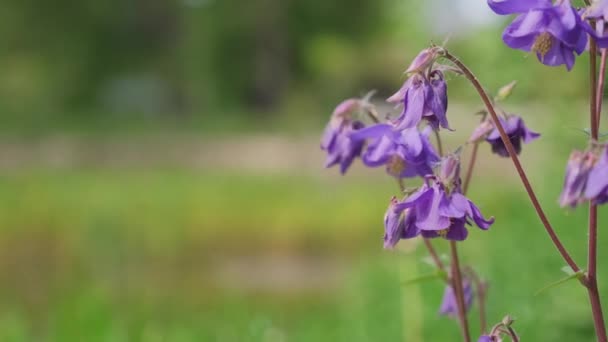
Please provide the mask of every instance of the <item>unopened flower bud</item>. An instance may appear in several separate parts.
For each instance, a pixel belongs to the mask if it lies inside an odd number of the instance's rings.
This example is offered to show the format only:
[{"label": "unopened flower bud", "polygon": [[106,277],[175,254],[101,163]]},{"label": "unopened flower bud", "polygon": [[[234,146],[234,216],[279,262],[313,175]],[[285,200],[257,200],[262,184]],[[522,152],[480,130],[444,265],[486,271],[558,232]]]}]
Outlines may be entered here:
[{"label": "unopened flower bud", "polygon": [[422,72],[429,67],[434,63],[438,56],[439,47],[431,47],[421,51],[414,59],[406,71],[406,73]]},{"label": "unopened flower bud", "polygon": [[460,161],[457,155],[453,154],[449,154],[443,158],[441,162],[438,176],[442,183],[448,187],[448,188],[452,188],[452,184],[453,185],[459,184],[460,180]]},{"label": "unopened flower bud", "polygon": [[511,315],[507,315],[503,318],[502,323],[503,325],[507,327],[509,327],[513,324],[514,320]]},{"label": "unopened flower bud", "polygon": [[497,101],[502,101],[508,98],[511,94],[515,87],[517,83],[517,81],[513,81],[508,84],[500,88],[498,91],[496,98]]}]

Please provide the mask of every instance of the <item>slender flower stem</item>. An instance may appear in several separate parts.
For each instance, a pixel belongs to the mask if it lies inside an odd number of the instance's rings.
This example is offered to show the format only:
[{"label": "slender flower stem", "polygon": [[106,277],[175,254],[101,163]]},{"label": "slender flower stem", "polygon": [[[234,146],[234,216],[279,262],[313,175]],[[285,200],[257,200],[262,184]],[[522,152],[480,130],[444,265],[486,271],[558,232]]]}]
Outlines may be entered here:
[{"label": "slender flower stem", "polygon": [[[458,311],[458,315],[464,339],[466,342],[470,342],[470,336],[467,317],[462,280],[462,273],[459,263],[456,241],[450,241],[451,261],[451,273],[452,287],[454,291],[457,303]],[[438,152],[441,157],[443,157],[443,146],[441,137],[438,130],[434,131],[438,148]]]},{"label": "slender flower stem", "polygon": [[533,190],[525,172],[522,167],[516,152],[498,117],[490,99],[476,77],[459,59],[452,55],[447,50],[443,50],[443,56],[455,64],[463,73],[476,89],[492,118],[496,127],[499,131],[502,140],[510,156],[528,195],[539,217],[551,239],[561,255],[574,272],[580,271],[580,268],[572,258],[560,240],[547,218]]},{"label": "slender flower stem", "polygon": [[[588,270],[586,279],[589,298],[592,310],[594,325],[598,341],[603,342],[607,342],[607,337],[597,282],[597,205],[590,203],[589,208],[589,222],[588,227],[589,231],[588,238]],[[590,113],[591,139],[597,142],[599,129],[598,124],[598,109],[601,108],[601,98],[598,99],[598,85],[596,77],[597,73],[596,53],[597,47],[594,39],[590,37]],[[605,64],[603,68],[605,71]]]},{"label": "slender flower stem", "polygon": [[485,306],[486,293],[487,288],[487,284],[483,282],[472,268],[468,266],[464,268],[467,275],[473,282],[475,286],[476,291],[478,300],[479,311],[480,329],[480,334],[484,334],[486,332],[487,324]]},{"label": "slender flower stem", "polygon": [[426,238],[423,238],[423,240],[427,249],[438,269],[445,271],[445,267],[442,262],[432,244],[430,240]]},{"label": "slender flower stem", "polygon": [[597,141],[598,133],[598,128],[596,111],[597,107],[597,56],[597,46],[594,39],[590,37],[590,44],[589,42],[590,50],[590,66],[589,70],[590,92],[590,108],[589,112],[590,116],[591,134],[593,139]]},{"label": "slender flower stem", "polygon": [[596,94],[596,122],[598,126],[598,132],[600,126],[602,106],[604,90],[606,69],[606,65],[608,56],[608,49],[601,49],[601,58],[597,89]]},{"label": "slender flower stem", "polygon": [[519,338],[517,334],[515,332],[511,327],[507,327],[508,334],[513,342],[519,342]]},{"label": "slender flower stem", "polygon": [[476,161],[479,146],[479,142],[475,142],[473,146],[473,149],[470,158],[464,181],[462,187],[463,194],[466,194],[470,183]]},{"label": "slender flower stem", "polygon": [[443,146],[441,138],[438,130],[434,130],[435,138],[436,136],[437,145],[437,149],[440,156],[443,156]]},{"label": "slender flower stem", "polygon": [[471,340],[469,330],[464,298],[464,293],[463,288],[462,277],[458,255],[456,242],[452,240],[450,242],[451,259],[452,261],[451,265],[452,275],[452,286],[456,296],[458,311],[458,316],[460,320],[463,336],[465,342],[470,342]]},{"label": "slender flower stem", "polygon": [[[481,335],[485,332],[487,323],[486,324],[485,301],[485,286],[480,280],[476,273],[470,268],[467,268],[468,272],[470,276],[473,280],[477,291],[479,306],[479,315]],[[474,167],[476,163],[476,159],[479,146],[479,142],[475,142],[473,148],[467,169],[464,182],[462,186],[462,191],[463,195],[466,195],[471,179]]]}]

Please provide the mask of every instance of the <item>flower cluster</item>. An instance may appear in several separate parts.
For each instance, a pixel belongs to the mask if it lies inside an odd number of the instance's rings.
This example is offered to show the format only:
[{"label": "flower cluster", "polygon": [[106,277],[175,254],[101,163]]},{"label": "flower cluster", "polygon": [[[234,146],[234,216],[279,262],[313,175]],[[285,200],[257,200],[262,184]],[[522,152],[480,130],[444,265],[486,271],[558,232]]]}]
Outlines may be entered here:
[{"label": "flower cluster", "polygon": [[[433,131],[437,136],[438,144],[440,129],[451,130],[447,117],[448,100],[447,95],[447,84],[443,73],[451,67],[438,64],[437,60],[446,54],[443,48],[432,46],[419,54],[407,69],[408,78],[396,93],[388,98],[387,102],[401,109],[400,114],[380,120],[374,107],[367,98],[346,100],[339,104],[334,111],[322,137],[321,147],[326,153],[326,168],[337,164],[344,174],[356,158],[360,158],[364,165],[371,168],[384,167],[389,175],[398,179],[401,189],[405,194],[402,198],[392,197],[384,217],[384,249],[393,249],[401,239],[412,239],[420,236],[426,239],[439,238],[454,241],[462,241],[468,238],[468,227],[474,225],[483,230],[488,230],[494,222],[494,217],[485,218],[476,204],[464,195],[460,174],[460,151],[442,156],[441,146],[436,150],[429,137]],[[496,122],[484,119],[471,135],[470,142],[487,141],[492,147],[493,152],[504,157],[508,156],[507,149],[500,136],[497,125],[502,126],[517,154],[521,153],[522,143],[528,143],[538,138],[539,134],[529,130],[519,116],[506,114]],[[466,311],[471,307],[473,300],[473,288],[471,280],[478,277],[462,276],[462,293],[458,294],[452,286],[454,278],[448,278],[439,314],[450,316],[458,316],[458,302],[464,301]],[[405,191],[402,179],[419,177],[423,180],[420,185],[410,191]],[[506,98],[513,88],[514,82],[500,90],[498,99]],[[366,126],[361,115],[367,115],[374,123]],[[453,271],[461,273],[458,264],[454,263]],[[476,286],[481,297],[484,290]]]},{"label": "flower cluster", "polygon": [[399,240],[411,238],[421,235],[426,238],[442,237],[448,240],[462,241],[466,239],[469,233],[465,225],[470,225],[472,220],[481,230],[487,230],[495,222],[493,218],[485,219],[476,205],[461,193],[458,156],[448,155],[442,161],[437,175],[428,175],[425,179],[425,183],[415,192],[400,202],[395,198],[393,198],[385,215],[385,237],[384,242],[385,248],[393,248]]},{"label": "flower cluster", "polygon": [[585,151],[573,151],[570,156],[566,169],[565,179],[562,192],[560,196],[560,205],[563,207],[569,206],[574,207],[583,202],[590,201],[595,204],[602,204],[608,202],[608,148],[604,145],[599,145]]}]

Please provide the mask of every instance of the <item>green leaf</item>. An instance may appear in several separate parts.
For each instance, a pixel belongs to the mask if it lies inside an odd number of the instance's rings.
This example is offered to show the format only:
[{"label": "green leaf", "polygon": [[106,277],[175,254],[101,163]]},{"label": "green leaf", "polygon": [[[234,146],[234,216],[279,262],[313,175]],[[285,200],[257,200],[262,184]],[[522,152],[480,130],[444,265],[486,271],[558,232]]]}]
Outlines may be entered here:
[{"label": "green leaf", "polygon": [[[580,270],[579,272],[574,272],[570,269],[571,274],[557,281],[547,285],[539,290],[535,292],[534,296],[537,296],[543,292],[544,292],[550,289],[563,284],[571,280],[576,279],[581,279],[586,276],[585,275],[584,271]],[[565,272],[568,273],[568,271],[563,268],[561,269]]]},{"label": "green leaf", "polygon": [[422,275],[418,277],[407,280],[402,283],[403,286],[411,285],[436,279],[437,278],[442,278],[445,276],[445,272],[438,270],[437,271],[429,274]]}]

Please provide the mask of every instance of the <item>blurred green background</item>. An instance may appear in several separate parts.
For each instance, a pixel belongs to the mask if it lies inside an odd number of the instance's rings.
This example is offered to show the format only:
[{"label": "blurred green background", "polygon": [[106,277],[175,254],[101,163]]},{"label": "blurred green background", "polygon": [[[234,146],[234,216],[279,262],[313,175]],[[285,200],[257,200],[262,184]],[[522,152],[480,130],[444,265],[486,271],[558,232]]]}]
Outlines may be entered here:
[{"label": "blurred green background", "polygon": [[[573,72],[543,66],[532,56],[506,48],[499,38],[508,18],[495,17],[481,0],[408,1],[235,0],[27,1],[5,0],[0,18],[0,341],[451,341],[460,338],[456,322],[437,314],[444,286],[438,281],[403,286],[402,282],[433,271],[423,260],[425,252],[415,241],[402,242],[396,252],[382,250],[383,213],[397,186],[380,170],[365,170],[358,161],[344,178],[335,169],[323,170],[324,155],[318,148],[319,136],[334,106],[341,100],[377,89],[379,102],[400,87],[409,61],[430,42],[443,43],[472,68],[490,92],[515,79],[520,83],[504,109],[521,114],[544,137],[525,148],[522,159],[551,220],[578,262],[585,264],[585,208],[567,212],[556,205],[569,150],[586,145],[586,58],[580,58]],[[593,328],[585,292],[573,282],[534,297],[536,290],[563,276],[560,269],[563,265],[531,208],[509,161],[494,157],[484,145],[469,196],[497,221],[488,233],[473,229],[462,249],[462,259],[490,281],[488,320],[492,323],[511,313],[523,341],[593,341]],[[446,144],[453,150],[463,143],[475,125],[480,104],[470,86],[458,76],[449,76],[450,122],[456,133],[445,132]],[[600,284],[605,294],[608,268],[600,262]],[[608,240],[600,228],[600,261]],[[476,308],[469,315],[476,336],[478,328]],[[436,240],[436,247],[445,253],[446,241]],[[608,216],[601,208],[603,223]]]}]

